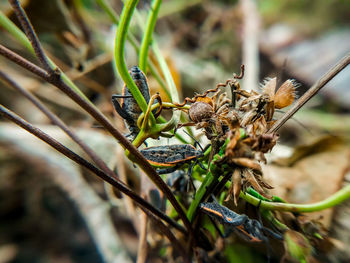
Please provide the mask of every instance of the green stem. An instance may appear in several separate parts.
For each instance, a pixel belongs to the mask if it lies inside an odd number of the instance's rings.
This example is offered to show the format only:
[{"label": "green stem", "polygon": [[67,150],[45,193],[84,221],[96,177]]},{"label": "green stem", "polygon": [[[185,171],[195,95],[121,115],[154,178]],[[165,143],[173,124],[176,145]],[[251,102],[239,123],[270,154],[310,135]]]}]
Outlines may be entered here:
[{"label": "green stem", "polygon": [[[106,0],[97,0],[97,2],[100,6],[106,13],[115,24],[119,26],[119,20],[120,20],[118,16]],[[156,67],[151,61],[148,62],[149,66],[149,69],[151,73],[155,78],[161,87],[164,92],[166,93],[169,98],[171,98],[171,94],[167,88],[163,79],[160,75]],[[127,39],[135,49],[136,53],[139,53],[140,49],[136,39],[130,32],[127,32]],[[181,135],[177,134],[174,135],[180,140],[184,142],[186,142]],[[166,121],[165,119],[160,116],[158,119],[161,123],[165,123]],[[173,98],[175,95],[174,93]]]},{"label": "green stem", "polygon": [[157,20],[157,16],[162,2],[162,0],[153,0],[152,3],[150,11],[148,17],[146,25],[146,30],[143,35],[143,39],[142,39],[140,52],[139,57],[139,66],[142,71],[146,72],[149,46],[152,40],[152,35]]},{"label": "green stem", "polygon": [[278,220],[270,210],[266,210],[260,209],[261,213],[262,216],[273,225],[278,229],[281,231],[285,231],[288,230],[288,226],[287,226]]},{"label": "green stem", "polygon": [[202,201],[203,198],[206,192],[210,185],[212,185],[215,179],[216,179],[211,172],[209,172],[204,179],[200,187],[196,193],[194,200],[192,201],[190,206],[187,212],[187,217],[190,222],[192,222],[194,218],[195,213],[197,210],[197,208]]},{"label": "green stem", "polygon": [[[308,212],[314,212],[324,210],[335,206],[341,203],[350,198],[350,184],[334,194],[322,201],[311,204],[299,204],[281,203],[261,201],[260,208],[269,210],[273,210],[293,212],[303,213]],[[249,194],[241,192],[240,197],[255,206],[259,206],[260,199],[256,198]]]},{"label": "green stem", "polygon": [[[117,69],[120,75],[124,82],[127,86],[139,106],[143,112],[146,112],[148,106],[144,98],[129,74],[126,64],[124,56],[125,43],[128,30],[131,20],[134,11],[139,0],[127,0],[122,11],[121,17],[120,19],[115,41],[115,60]],[[155,118],[151,112],[150,117],[151,123],[155,123]]]},{"label": "green stem", "polygon": [[29,41],[24,33],[9,19],[8,19],[4,13],[0,11],[0,25],[7,31],[18,41],[28,50],[33,54],[35,54],[34,50],[31,45],[30,41]]},{"label": "green stem", "polygon": [[102,8],[112,21],[115,25],[118,25],[119,23],[119,17],[116,12],[115,12],[111,6],[108,1],[104,0],[96,0],[96,3]]},{"label": "green stem", "polygon": [[149,64],[149,68],[150,72],[156,80],[160,86],[162,90],[166,93],[167,96],[170,100],[171,96],[169,90],[167,88],[164,80],[160,75],[156,67],[152,61],[149,61],[148,64]]},{"label": "green stem", "polygon": [[[165,60],[160,51],[156,42],[157,41],[153,41],[152,45],[153,51],[158,61],[162,71],[167,83],[167,85],[170,91],[170,97],[171,101],[176,100],[174,101],[179,101],[179,97],[178,94],[173,78]],[[164,124],[161,124],[161,130],[163,131],[167,131],[174,128],[176,126],[180,119],[181,112],[179,111],[174,111],[172,117],[170,121]]]},{"label": "green stem", "polygon": [[[138,11],[139,10],[135,10],[135,15],[137,19],[139,26],[143,32],[147,29],[146,28],[143,22],[143,21],[142,17]],[[150,70],[151,72],[153,71],[157,74],[153,76],[157,77],[155,78],[157,79],[161,79],[158,72],[156,67],[153,65],[152,61],[149,61]],[[171,100],[171,95],[166,87],[163,84],[165,83],[160,82],[159,83],[161,87]],[[153,51],[153,52],[157,52],[154,49],[154,45],[152,44],[156,44],[156,42],[153,38],[151,47]],[[158,57],[156,57],[158,63],[162,68],[161,64],[161,61],[159,61]],[[163,74],[164,76],[164,71]],[[163,69],[162,70],[163,72]],[[165,77],[166,79],[166,76]]]},{"label": "green stem", "polygon": [[[286,201],[279,197],[273,195],[271,199],[266,198],[258,193],[258,192],[251,187],[248,187],[247,191],[245,192],[255,197],[262,200],[262,201],[275,202],[287,203]],[[227,188],[229,188],[231,184],[231,182],[228,182],[228,186],[226,183]]]},{"label": "green stem", "polygon": [[[118,26],[119,22],[119,17],[114,11],[107,1],[105,0],[96,0],[99,5],[106,13],[110,18],[114,24]],[[158,72],[158,71],[152,61],[148,61],[149,67],[149,69],[151,73],[155,78],[163,90],[168,96],[170,98],[169,92],[166,87],[164,81]],[[134,48],[137,54],[140,52],[139,44],[135,37],[132,33],[128,31],[127,35],[127,39]]]},{"label": "green stem", "polygon": [[[226,149],[226,146],[229,141],[227,140],[223,146],[220,149],[219,153],[214,155],[212,162],[211,162],[209,167],[208,172],[201,185],[196,194],[194,199],[191,204],[187,212],[187,217],[191,223],[194,218],[195,212],[196,212],[199,205],[203,200],[203,198],[207,192],[208,191],[215,185],[219,182],[220,172],[221,172],[223,167],[222,166],[218,167],[216,163],[220,160],[224,150]],[[221,175],[225,175],[223,174],[221,173]]]}]

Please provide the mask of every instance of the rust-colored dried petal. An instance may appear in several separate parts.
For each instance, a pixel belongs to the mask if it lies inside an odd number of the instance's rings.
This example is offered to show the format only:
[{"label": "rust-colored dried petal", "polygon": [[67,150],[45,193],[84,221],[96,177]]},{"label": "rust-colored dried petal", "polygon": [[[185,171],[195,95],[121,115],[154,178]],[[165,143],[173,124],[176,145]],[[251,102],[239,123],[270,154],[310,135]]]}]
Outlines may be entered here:
[{"label": "rust-colored dried petal", "polygon": [[295,94],[296,84],[293,80],[289,79],[283,83],[276,93],[274,98],[275,108],[280,109],[281,109],[288,106],[292,104],[295,98]]}]

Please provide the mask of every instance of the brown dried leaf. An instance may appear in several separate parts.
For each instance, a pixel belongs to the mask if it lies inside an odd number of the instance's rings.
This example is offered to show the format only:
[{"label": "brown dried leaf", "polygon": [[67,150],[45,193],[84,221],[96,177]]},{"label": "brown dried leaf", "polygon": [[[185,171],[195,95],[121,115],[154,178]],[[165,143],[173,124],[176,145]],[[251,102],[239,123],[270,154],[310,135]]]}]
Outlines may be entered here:
[{"label": "brown dried leaf", "polygon": [[244,169],[243,172],[243,176],[246,181],[259,193],[264,196],[265,196],[265,193],[263,189],[258,182],[255,177],[251,170],[247,169]]},{"label": "brown dried leaf", "polygon": [[261,168],[260,164],[259,164],[252,159],[242,157],[240,158],[235,158],[231,161],[237,165],[247,168],[257,171],[261,173],[262,172],[262,168]]},{"label": "brown dried leaf", "polygon": [[[264,166],[264,179],[274,186],[272,193],[286,200],[291,203],[315,203],[323,200],[331,195],[341,188],[344,177],[350,166],[350,148],[346,141],[334,136],[320,137],[313,143],[302,147],[303,151],[290,158],[289,162],[282,163],[278,162],[278,165],[270,165]],[[328,228],[334,218],[332,217],[333,209],[327,209],[322,211],[307,214],[309,219],[317,219],[322,216],[321,222]],[[301,147],[299,147],[296,151],[300,151]]]},{"label": "brown dried leaf", "polygon": [[230,159],[234,158],[235,154],[234,155],[234,150],[236,146],[240,136],[240,132],[239,129],[236,129],[234,135],[231,131],[229,134],[230,141],[229,142],[227,145],[225,153],[225,157],[226,156]]}]

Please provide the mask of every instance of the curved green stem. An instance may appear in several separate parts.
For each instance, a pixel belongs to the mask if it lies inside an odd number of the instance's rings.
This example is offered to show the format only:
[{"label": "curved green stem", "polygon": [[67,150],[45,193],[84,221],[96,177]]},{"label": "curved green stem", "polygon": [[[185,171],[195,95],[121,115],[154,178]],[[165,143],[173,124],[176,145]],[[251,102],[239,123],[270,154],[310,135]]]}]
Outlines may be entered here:
[{"label": "curved green stem", "polygon": [[[265,197],[260,194],[255,190],[251,187],[247,187],[249,188],[246,191],[246,193],[248,193],[253,196],[264,201],[273,202],[287,203],[286,201],[279,197],[273,195],[271,199],[269,199]],[[231,184],[231,182],[228,182],[228,186],[226,183],[227,188],[229,188]]]},{"label": "curved green stem", "polygon": [[[127,86],[139,106],[143,112],[146,112],[148,106],[144,98],[134,82],[128,72],[124,56],[125,41],[132,16],[138,2],[138,0],[127,0],[122,11],[121,17],[120,19],[115,41],[115,60],[117,69],[120,75],[124,82]],[[153,115],[154,114],[150,114],[150,119],[151,123],[155,123],[155,119]]]},{"label": "curved green stem", "polygon": [[341,203],[350,198],[350,184],[334,194],[322,201],[311,204],[298,204],[282,203],[262,201],[259,199],[249,194],[241,192],[240,197],[248,202],[254,206],[258,206],[261,201],[260,206],[262,209],[273,210],[304,213],[307,212],[314,212],[323,210],[329,208],[333,207]]},{"label": "curved green stem", "polygon": [[[118,26],[119,24],[119,16],[115,13],[113,9],[110,5],[106,0],[96,0],[99,5],[106,13],[110,18],[114,24]],[[149,69],[151,73],[157,81],[159,85],[160,85],[162,89],[168,96],[170,98],[169,92],[167,89],[164,81],[160,75],[155,65],[154,65],[152,61],[148,61],[149,67]],[[140,52],[139,44],[140,45],[134,35],[130,32],[128,32],[127,35],[127,39],[134,48],[137,54],[138,53]]]},{"label": "curved green stem", "polygon": [[153,0],[147,21],[146,26],[146,30],[143,35],[143,39],[142,39],[140,52],[139,57],[139,66],[142,71],[146,72],[148,54],[149,46],[152,40],[152,35],[157,20],[157,16],[159,11],[162,0]]},{"label": "curved green stem", "polygon": [[[120,26],[119,23],[120,20],[118,16],[111,7],[106,0],[97,0],[97,2],[100,6],[107,14],[110,18],[116,25]],[[172,97],[170,92],[169,91],[166,87],[164,81],[160,75],[154,64],[150,60],[148,63],[151,74],[154,76],[163,90],[167,95],[170,99]],[[138,46],[137,40],[135,38],[130,32],[127,32],[127,36],[126,36],[128,40],[132,45],[135,49],[136,52],[139,53],[140,49]],[[171,128],[175,125],[173,123],[169,123],[164,126],[168,130],[169,125]],[[161,123],[166,123],[165,119],[160,116],[158,119]],[[179,134],[175,134],[175,136],[181,140],[182,141],[186,141]],[[148,27],[147,26],[148,35],[150,36],[152,26]],[[144,51],[144,55],[140,55],[140,59],[145,56],[149,53]],[[155,19],[158,16],[154,15],[152,19],[154,22],[151,23],[155,23]],[[178,97],[177,94],[173,94],[173,97]],[[160,1],[158,1],[157,5],[160,5]],[[140,140],[142,141],[144,136],[143,135],[141,139]],[[160,55],[161,56],[157,56],[157,59],[162,56]],[[137,13],[137,10],[134,11]],[[164,72],[164,68],[162,68],[163,70]],[[155,14],[154,12],[151,13]],[[162,129],[162,127],[159,128]]]},{"label": "curved green stem", "polygon": [[[159,124],[154,123],[148,124],[147,120],[143,120],[144,124],[138,135],[133,142],[134,146],[138,146],[143,143],[143,141],[149,137],[154,138],[158,136],[162,133],[170,130],[175,128],[179,121],[181,113],[180,111],[174,111],[171,120],[165,123]],[[174,98],[178,101],[178,95],[176,87],[173,79],[169,69],[164,58],[155,42],[153,42],[152,46],[156,57],[158,60],[170,90],[170,92]],[[150,117],[153,116],[150,112]],[[152,106],[150,104],[150,109]]]}]

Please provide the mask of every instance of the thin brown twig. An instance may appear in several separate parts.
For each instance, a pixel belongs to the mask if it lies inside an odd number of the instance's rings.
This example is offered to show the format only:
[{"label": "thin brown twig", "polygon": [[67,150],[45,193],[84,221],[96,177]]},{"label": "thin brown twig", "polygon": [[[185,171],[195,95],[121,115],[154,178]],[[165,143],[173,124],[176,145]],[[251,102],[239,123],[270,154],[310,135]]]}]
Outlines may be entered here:
[{"label": "thin brown twig", "polygon": [[[52,123],[56,125],[62,129],[73,141],[77,143],[88,156],[95,162],[98,167],[111,177],[118,178],[118,177],[95,152],[76,135],[60,118],[51,111],[33,95],[29,92],[20,86],[14,81],[6,74],[0,70],[0,77],[3,81],[16,90],[24,96],[29,100],[42,112],[52,121]],[[117,195],[120,199],[121,195],[118,191]]]},{"label": "thin brown twig", "polygon": [[[223,85],[224,84],[220,83],[214,89],[210,89],[206,91],[202,94],[197,94],[192,98],[187,97],[185,98],[183,103],[172,103],[175,105],[179,107],[183,107],[187,102],[194,103],[196,102],[198,98],[203,98],[207,96],[210,92],[215,92],[220,88],[218,87],[223,87]],[[225,87],[227,85],[226,83]]]},{"label": "thin brown twig", "polygon": [[22,67],[40,77],[44,79],[47,79],[49,76],[46,71],[29,61],[25,59],[21,56],[12,51],[4,46],[0,44],[0,55],[1,55],[12,61],[18,65]]},{"label": "thin brown twig", "polygon": [[350,64],[350,53],[345,56],[333,67],[318,80],[303,96],[298,99],[297,103],[291,108],[278,120],[276,122],[270,129],[267,133],[274,133],[301,108],[304,104],[308,101],[322,88],[332,79],[348,65]]},{"label": "thin brown twig", "polygon": [[15,13],[29,41],[30,41],[35,53],[37,57],[48,74],[54,74],[55,70],[51,68],[51,67],[47,58],[42,48],[39,40],[26,14],[24,10],[19,3],[18,0],[9,0],[9,2],[14,10]]},{"label": "thin brown twig", "polygon": [[229,83],[233,83],[236,79],[241,79],[244,77],[245,67],[243,63],[241,66],[241,68],[240,75],[236,75],[235,73],[233,79],[227,79],[225,83],[218,83],[214,89],[210,89],[206,91],[202,94],[197,94],[192,98],[187,97],[185,98],[183,103],[172,103],[178,107],[183,107],[187,102],[194,103],[196,102],[198,98],[202,98],[206,97],[209,93],[213,92],[217,92],[220,87],[226,87]]},{"label": "thin brown twig", "polygon": [[123,136],[102,113],[98,111],[87,101],[82,98],[64,82],[63,82],[57,69],[53,75],[47,74],[44,70],[37,66],[15,53],[1,45],[0,46],[0,54],[19,65],[44,79],[58,88],[79,105],[104,127],[111,135],[117,139],[124,148],[128,149],[130,153],[134,156],[136,162],[152,180],[164,194],[173,206],[189,232],[193,232],[191,224],[187,218],[185,213],[168,186],[166,184],[144,157],[131,143],[128,139]]},{"label": "thin brown twig", "polygon": [[174,227],[186,235],[186,230],[172,219],[149,203],[142,198],[132,190],[127,187],[124,183],[118,181],[113,177],[111,177],[95,166],[66,147],[38,128],[29,123],[2,105],[0,103],[0,114],[6,118],[29,132],[49,145],[70,159],[82,166],[86,168],[98,176],[103,180],[109,183],[128,196],[133,199],[138,206],[142,209],[146,209],[161,219],[165,221],[170,225]]}]

